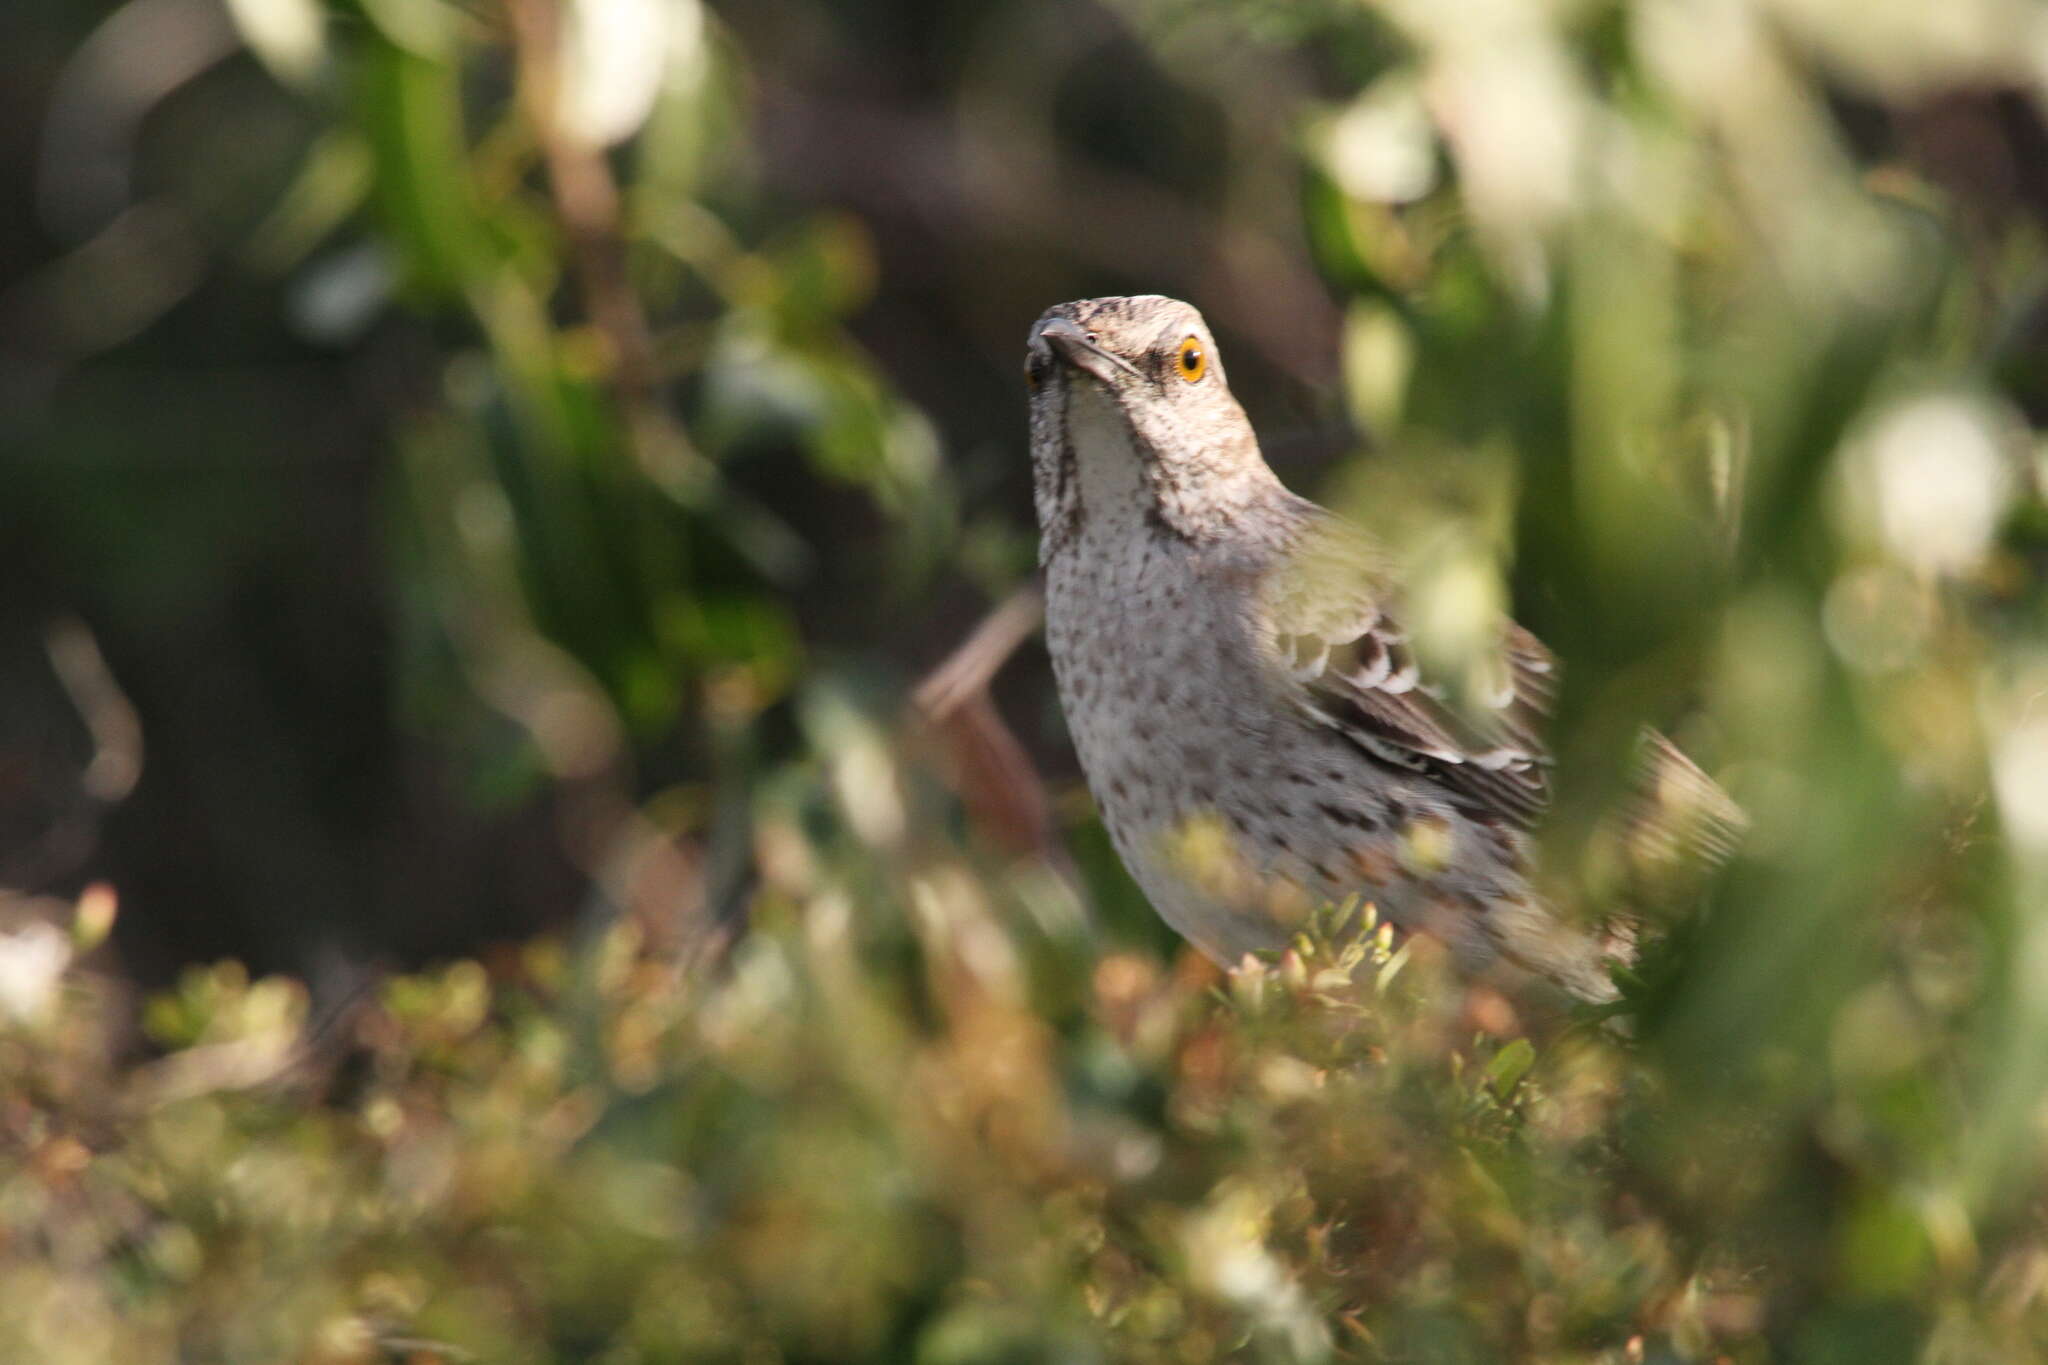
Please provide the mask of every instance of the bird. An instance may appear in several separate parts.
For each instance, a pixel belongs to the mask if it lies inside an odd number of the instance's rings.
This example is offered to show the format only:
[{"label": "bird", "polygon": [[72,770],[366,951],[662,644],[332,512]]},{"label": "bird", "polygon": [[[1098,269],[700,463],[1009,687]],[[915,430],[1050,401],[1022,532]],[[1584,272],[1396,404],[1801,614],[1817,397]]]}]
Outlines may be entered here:
[{"label": "bird", "polygon": [[[1267,464],[1201,313],[1177,299],[1150,295],[1079,300],[1050,307],[1030,328],[1026,351],[1030,446],[1049,652],[1068,729],[1109,839],[1152,906],[1180,935],[1226,968],[1286,948],[1315,907],[1365,897],[1383,921],[1442,940],[1466,973],[1534,974],[1589,1002],[1617,995],[1601,944],[1544,905],[1532,881],[1533,833],[1548,804],[1551,761],[1541,733],[1561,679],[1558,661],[1530,631],[1502,618],[1488,659],[1494,673],[1475,706],[1423,671],[1408,631],[1395,563],[1361,529],[1286,488]],[[1720,856],[1740,819],[1731,802],[1669,742],[1654,736],[1646,748],[1657,783],[1709,814],[1683,842]]]}]

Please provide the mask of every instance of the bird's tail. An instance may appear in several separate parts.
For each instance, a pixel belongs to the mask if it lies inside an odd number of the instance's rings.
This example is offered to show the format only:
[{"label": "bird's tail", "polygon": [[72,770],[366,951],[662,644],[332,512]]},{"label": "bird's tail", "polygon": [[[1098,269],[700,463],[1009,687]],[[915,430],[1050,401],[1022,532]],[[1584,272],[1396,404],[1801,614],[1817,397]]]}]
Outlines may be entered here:
[{"label": "bird's tail", "polygon": [[1581,1001],[1601,1005],[1615,1000],[1619,994],[1607,967],[1610,960],[1618,955],[1613,947],[1559,919],[1546,908],[1529,898],[1489,904],[1481,921],[1490,948],[1504,961],[1556,986]]},{"label": "bird's tail", "polygon": [[1606,1003],[1617,997],[1608,964],[1633,960],[1634,935],[1631,915],[1676,902],[1697,891],[1708,873],[1735,854],[1750,823],[1741,808],[1703,771],[1662,734],[1646,727],[1639,736],[1627,797],[1597,831],[1593,867],[1609,871],[1607,890],[1632,909],[1596,935],[1567,924],[1539,903],[1521,900],[1489,906],[1483,921],[1486,937],[1501,957],[1590,1003]]},{"label": "bird's tail", "polygon": [[1627,898],[1641,902],[1667,901],[1696,887],[1705,874],[1733,857],[1748,829],[1749,818],[1727,793],[1661,733],[1646,727],[1639,736],[1628,798],[1598,832],[1603,848],[1614,856]]}]

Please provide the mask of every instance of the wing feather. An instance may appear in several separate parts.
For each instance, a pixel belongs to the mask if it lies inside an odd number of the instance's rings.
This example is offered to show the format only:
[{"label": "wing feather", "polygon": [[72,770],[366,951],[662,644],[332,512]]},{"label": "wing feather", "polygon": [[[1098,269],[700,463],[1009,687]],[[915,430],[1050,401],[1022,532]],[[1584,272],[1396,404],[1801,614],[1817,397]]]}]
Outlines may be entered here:
[{"label": "wing feather", "polygon": [[1385,565],[1352,529],[1316,509],[1288,566],[1269,583],[1266,595],[1277,654],[1301,688],[1306,711],[1381,762],[1431,775],[1452,795],[1521,828],[1531,827],[1547,806],[1549,757],[1540,729],[1553,701],[1559,672],[1555,657],[1527,631],[1504,620],[1498,648],[1498,685],[1470,707],[1456,707],[1423,675],[1397,616],[1398,604]]}]

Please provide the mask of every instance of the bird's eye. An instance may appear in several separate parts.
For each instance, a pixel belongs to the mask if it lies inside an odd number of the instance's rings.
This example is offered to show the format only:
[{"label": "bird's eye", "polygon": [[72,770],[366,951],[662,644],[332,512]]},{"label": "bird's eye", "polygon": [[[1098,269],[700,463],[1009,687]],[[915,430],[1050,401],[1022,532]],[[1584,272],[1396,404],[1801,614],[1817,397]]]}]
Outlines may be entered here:
[{"label": "bird's eye", "polygon": [[1177,355],[1178,372],[1183,380],[1189,383],[1199,382],[1205,376],[1207,365],[1207,356],[1197,337],[1189,334],[1180,344]]}]

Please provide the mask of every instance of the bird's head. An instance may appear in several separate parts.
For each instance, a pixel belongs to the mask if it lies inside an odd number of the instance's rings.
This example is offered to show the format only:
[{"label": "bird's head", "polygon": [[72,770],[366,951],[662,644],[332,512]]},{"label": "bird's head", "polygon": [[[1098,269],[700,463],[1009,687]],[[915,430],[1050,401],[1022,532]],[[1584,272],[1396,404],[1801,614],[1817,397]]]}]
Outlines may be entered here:
[{"label": "bird's head", "polygon": [[[1245,499],[1274,486],[1246,417],[1229,389],[1217,347],[1199,311],[1162,295],[1089,299],[1056,305],[1038,318],[1029,335],[1024,369],[1030,398],[1032,448],[1043,560],[1051,560],[1085,517],[1133,510],[1164,532],[1198,540],[1240,509]],[[1117,510],[1099,505],[1110,500],[1126,505]]]}]

